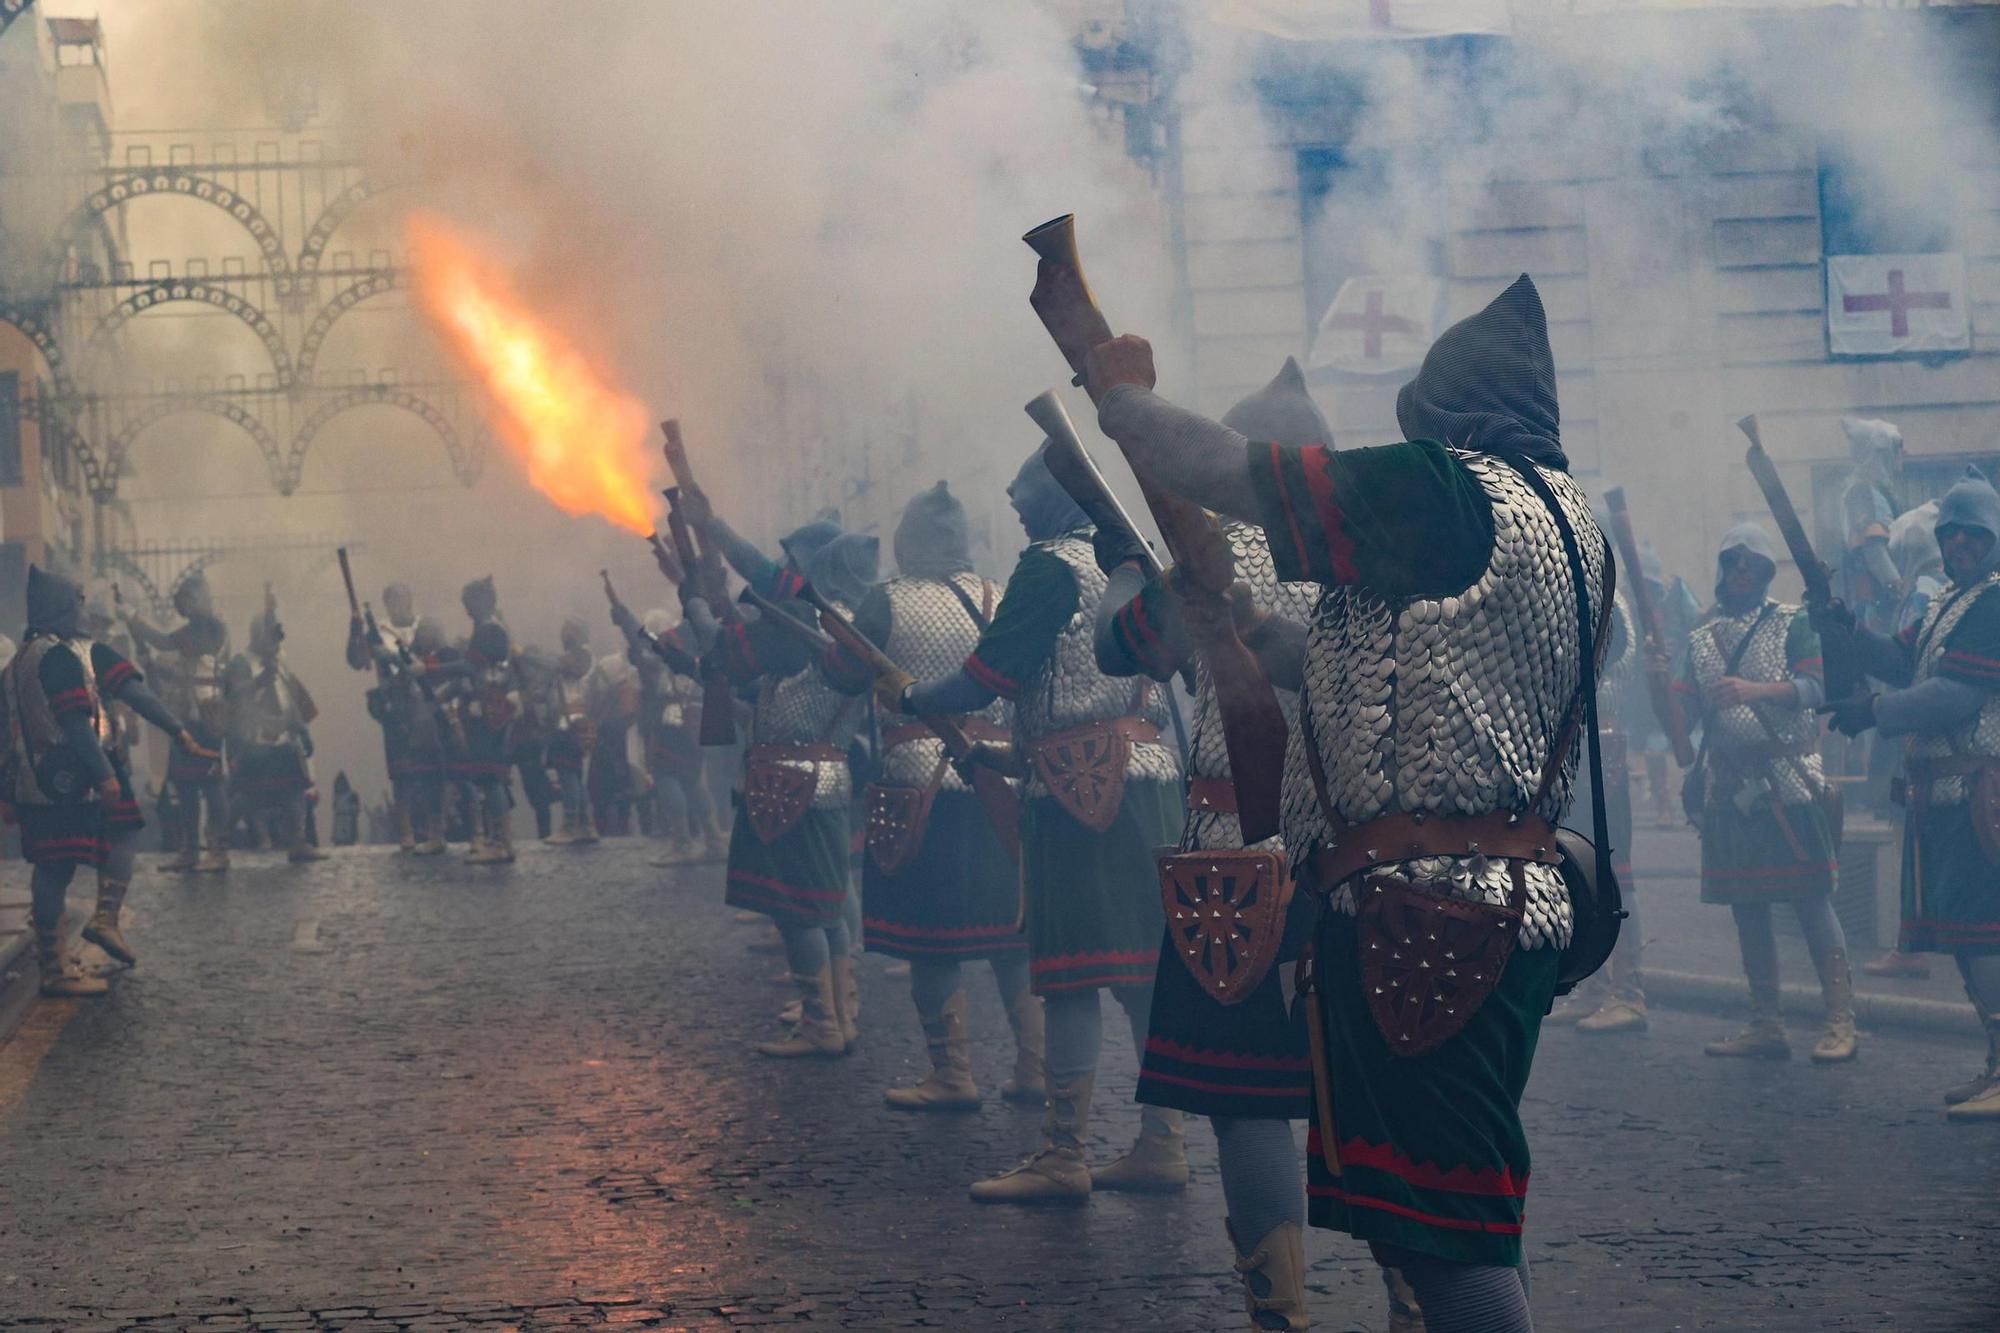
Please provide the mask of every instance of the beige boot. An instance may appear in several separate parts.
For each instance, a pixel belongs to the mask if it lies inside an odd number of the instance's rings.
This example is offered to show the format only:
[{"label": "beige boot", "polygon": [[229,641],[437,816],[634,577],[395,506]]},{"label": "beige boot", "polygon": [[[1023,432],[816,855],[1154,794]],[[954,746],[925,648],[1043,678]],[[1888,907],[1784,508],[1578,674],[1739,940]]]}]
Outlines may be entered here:
[{"label": "beige boot", "polygon": [[759,1054],[775,1058],[834,1058],[845,1054],[846,1043],[841,1034],[834,997],[834,985],[831,967],[823,967],[817,974],[799,979],[801,998],[801,1017],[785,1037],[757,1044],[754,1048]]},{"label": "beige boot", "polygon": [[1400,1269],[1396,1267],[1383,1267],[1381,1271],[1388,1299],[1389,1314],[1388,1333],[1426,1333],[1426,1325],[1415,1292]]},{"label": "beige boot", "polygon": [[136,965],[136,956],[123,936],[118,921],[129,884],[123,882],[100,878],[95,910],[82,932],[83,938],[96,945],[116,961],[127,967]]},{"label": "beige boot", "polygon": [[1224,1220],[1236,1258],[1233,1265],[1243,1282],[1246,1308],[1252,1330],[1305,1330],[1311,1326],[1304,1285],[1303,1229],[1296,1223],[1284,1222],[1273,1228],[1247,1257],[1231,1220]]},{"label": "beige boot", "polygon": [[160,866],[165,873],[186,874],[195,872],[198,867],[198,853],[196,848],[191,842]]},{"label": "beige boot", "polygon": [[1811,1052],[1811,1061],[1822,1064],[1837,1063],[1854,1060],[1858,1053],[1858,1037],[1855,1014],[1852,975],[1848,957],[1844,950],[1833,950],[1824,963],[1822,985],[1826,1016],[1826,1028]]},{"label": "beige boot", "polygon": [[212,838],[200,853],[193,868],[200,873],[226,873],[230,867],[230,857],[226,842]]},{"label": "beige boot", "polygon": [[103,979],[86,973],[68,953],[62,941],[60,922],[52,926],[34,925],[40,969],[40,995],[49,998],[94,998],[106,995],[110,987]]},{"label": "beige boot", "polygon": [[830,967],[833,980],[835,1010],[845,1046],[850,1049],[859,1041],[858,1019],[861,1003],[858,981],[851,956],[839,956],[831,959]]},{"label": "beige boot", "polygon": [[567,809],[564,809],[558,828],[542,839],[545,844],[551,846],[570,846],[580,841],[576,825]]},{"label": "beige boot", "polygon": [[510,864],[516,860],[516,853],[511,832],[513,816],[510,811],[502,814],[499,818],[494,841],[499,863]]},{"label": "beige boot", "polygon": [[1047,1093],[1044,1068],[1045,1046],[1045,1023],[1043,1001],[1025,986],[1008,1004],[1008,1018],[1015,1037],[1016,1056],[1013,1076],[1001,1084],[1000,1095],[1005,1101],[1027,1104],[1039,1104],[1045,1100]]},{"label": "beige boot", "polygon": [[1947,1108],[1946,1113],[1947,1119],[1953,1121],[1988,1121],[2000,1123],[2000,1083],[1996,1083],[1977,1095]]},{"label": "beige boot", "polygon": [[1129,1152],[1107,1166],[1090,1171],[1094,1187],[1107,1190],[1148,1193],[1175,1192],[1186,1188],[1189,1176],[1181,1111],[1143,1105],[1140,1134]]},{"label": "beige boot", "polygon": [[441,839],[430,838],[416,844],[412,850],[414,855],[421,856],[432,856],[444,854],[447,850],[447,846]]},{"label": "beige boot", "polygon": [[2000,1085],[2000,1016],[1982,1012],[1981,1016],[1987,1036],[1988,1050],[1984,1073],[1973,1079],[1950,1088],[1943,1094],[1946,1106],[1954,1106],[1971,1100]]},{"label": "beige boot", "polygon": [[977,1202],[1031,1204],[1087,1202],[1092,1190],[1092,1175],[1085,1164],[1083,1139],[1094,1082],[1093,1074],[1085,1074],[1063,1084],[1050,1080],[1043,1121],[1043,1146],[1033,1157],[994,1177],[976,1182],[970,1188],[970,1197]]},{"label": "beige boot", "polygon": [[600,835],[594,823],[594,816],[587,810],[583,815],[575,836],[575,842],[580,845],[589,845],[599,843]]},{"label": "beige boot", "polygon": [[937,1017],[924,1020],[923,1026],[932,1067],[931,1072],[915,1086],[886,1089],[884,1096],[886,1104],[897,1109],[928,1111],[977,1109],[981,1103],[979,1090],[973,1078],[965,1019],[966,997],[963,989],[953,993]]},{"label": "beige boot", "polygon": [[1647,1007],[1643,994],[1635,989],[1615,989],[1595,1011],[1578,1021],[1575,1026],[1579,1032],[1592,1035],[1603,1035],[1644,1032],[1648,1026]]},{"label": "beige boot", "polygon": [[1745,1029],[1733,1036],[1709,1042],[1703,1047],[1706,1054],[1719,1057],[1764,1059],[1784,1061],[1790,1059],[1791,1051],[1782,1021],[1775,1013],[1755,1015]]},{"label": "beige boot", "polygon": [[399,853],[410,854],[415,851],[417,844],[411,813],[406,805],[399,805],[397,811],[399,834]]},{"label": "beige boot", "polygon": [[1608,1000],[1609,992],[1599,976],[1587,979],[1555,1003],[1544,1020],[1546,1026],[1573,1026],[1596,1014]]}]

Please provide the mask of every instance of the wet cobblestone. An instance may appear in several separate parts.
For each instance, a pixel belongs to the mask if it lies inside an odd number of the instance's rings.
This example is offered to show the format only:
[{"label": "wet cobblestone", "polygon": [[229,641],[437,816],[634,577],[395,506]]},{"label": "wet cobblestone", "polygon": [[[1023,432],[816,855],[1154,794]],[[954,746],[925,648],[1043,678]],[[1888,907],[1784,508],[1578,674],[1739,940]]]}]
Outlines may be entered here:
[{"label": "wet cobblestone", "polygon": [[[772,1027],[771,960],[744,952],[755,931],[729,923],[714,867],[666,877],[634,843],[586,852],[529,851],[513,870],[481,870],[366,851],[298,870],[251,858],[225,881],[140,878],[130,935],[143,960],[107,1001],[79,1008],[0,1129],[0,1328],[303,1330],[813,1327],[1208,1330],[1240,1325],[1209,1132],[1191,1128],[1196,1184],[1184,1199],[1097,1198],[1087,1209],[1049,1212],[978,1209],[963,1187],[1031,1146],[1037,1117],[994,1101],[977,1116],[915,1117],[882,1108],[881,1087],[915,1074],[921,1050],[901,984],[865,964],[864,1048],[851,1060],[799,1067],[741,1054]],[[1629,1044],[1549,1032],[1527,1102],[1536,1159],[1528,1235],[1540,1327],[1555,1330],[1977,1328],[2000,1301],[2000,1229],[1990,1210],[2000,1179],[2000,1133],[1944,1123],[1935,1096],[1977,1062],[1972,1046],[1897,1036],[1872,1040],[1854,1068],[1722,1064],[1698,1054],[1716,1019],[1656,1012],[1654,1032]],[[1381,1328],[1382,1294],[1353,1243],[1317,1233],[1309,1238],[1317,1328]],[[1133,1134],[1132,1061],[1108,1033],[1093,1155],[1110,1155]],[[973,1023],[981,1082],[996,1087],[1008,1064],[1004,1020],[984,978],[974,974]]]}]

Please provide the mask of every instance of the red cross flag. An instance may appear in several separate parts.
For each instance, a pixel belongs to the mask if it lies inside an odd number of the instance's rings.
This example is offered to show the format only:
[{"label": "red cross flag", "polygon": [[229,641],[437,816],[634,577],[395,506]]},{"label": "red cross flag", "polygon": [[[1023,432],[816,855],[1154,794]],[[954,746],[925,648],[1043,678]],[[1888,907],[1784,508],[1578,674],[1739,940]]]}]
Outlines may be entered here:
[{"label": "red cross flag", "polygon": [[1914,355],[1970,350],[1970,329],[1966,263],[1962,254],[1931,253],[1906,255],[1869,254],[1827,257],[1827,320],[1830,350],[1837,355],[1862,356]]},{"label": "red cross flag", "polygon": [[1343,283],[1320,322],[1309,358],[1309,369],[1362,374],[1388,374],[1416,367],[1431,344],[1440,290],[1439,279],[1429,274],[1390,274],[1350,278]]}]

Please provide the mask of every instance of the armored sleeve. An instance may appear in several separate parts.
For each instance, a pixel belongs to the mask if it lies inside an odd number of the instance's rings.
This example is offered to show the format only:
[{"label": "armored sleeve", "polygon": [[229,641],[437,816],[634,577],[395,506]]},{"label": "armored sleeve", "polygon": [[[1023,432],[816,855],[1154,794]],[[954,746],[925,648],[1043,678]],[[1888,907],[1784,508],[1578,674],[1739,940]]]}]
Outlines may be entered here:
[{"label": "armored sleeve", "polygon": [[[824,652],[820,665],[822,676],[829,686],[844,694],[857,696],[870,688],[874,678],[873,670],[860,657],[837,640]],[[887,643],[894,618],[885,584],[876,584],[869,589],[852,617],[855,628],[865,639],[879,647]]]},{"label": "armored sleeve", "polygon": [[1127,676],[1143,673],[1157,680],[1167,680],[1187,657],[1190,649],[1180,613],[1180,599],[1159,579],[1147,579],[1139,565],[1128,561],[1111,572],[1106,592],[1099,605],[1094,641],[1097,665],[1106,675]]},{"label": "armored sleeve", "polygon": [[1001,698],[1015,700],[1046,660],[1080,604],[1076,578],[1058,556],[1032,546],[1020,558],[991,621],[964,665],[965,674]]},{"label": "armored sleeve", "polygon": [[1280,579],[1364,586],[1386,597],[1445,597],[1465,591],[1490,564],[1494,530],[1491,501],[1474,476],[1440,444],[1424,440],[1342,452],[1318,445],[1298,447],[1252,441],[1248,446],[1248,465]]},{"label": "armored sleeve", "polygon": [[140,670],[115,650],[101,643],[92,644],[93,669],[97,676],[102,697],[115,699],[129,707],[139,716],[170,735],[176,735],[183,730],[183,724],[147,686]]},{"label": "armored sleeve", "polygon": [[1988,589],[1976,594],[1976,599],[1945,638],[1936,674],[1987,691],[2000,690],[2000,589]]}]

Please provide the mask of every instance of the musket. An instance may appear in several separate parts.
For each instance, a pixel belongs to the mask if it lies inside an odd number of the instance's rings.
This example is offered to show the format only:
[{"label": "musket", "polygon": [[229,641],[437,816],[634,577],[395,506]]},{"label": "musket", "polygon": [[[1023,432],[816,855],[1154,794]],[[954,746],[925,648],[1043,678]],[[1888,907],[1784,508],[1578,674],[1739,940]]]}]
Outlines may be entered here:
[{"label": "musket", "polygon": [[687,569],[665,543],[657,530],[648,535],[648,542],[655,561],[663,575],[677,587],[684,582],[688,576]]},{"label": "musket", "polygon": [[600,569],[600,577],[610,607],[615,614],[624,610],[624,605],[616,592],[608,574],[608,570]]},{"label": "musket", "polygon": [[1858,648],[1852,635],[1852,618],[1833,592],[1830,572],[1817,556],[1775,466],[1762,446],[1756,417],[1752,413],[1736,423],[1750,441],[1745,460],[1763,495],[1804,583],[1804,602],[1810,621],[1820,640],[1824,694],[1829,703],[1841,701],[1860,691],[1862,684]]},{"label": "musket", "polygon": [[1676,763],[1684,769],[1693,767],[1696,757],[1683,710],[1668,678],[1667,645],[1664,622],[1642,570],[1622,486],[1604,492],[1612,535],[1621,561],[1635,574],[1631,584],[1636,609],[1647,641],[1646,675],[1651,706],[1672,748]]},{"label": "musket", "polygon": [[[1188,617],[1188,630],[1213,682],[1236,794],[1240,829],[1246,845],[1274,835],[1279,829],[1282,771],[1289,727],[1263,666],[1238,636],[1227,594],[1236,581],[1231,547],[1203,508],[1158,486],[1128,450],[1125,455],[1176,565],[1175,589],[1186,601],[1206,603],[1206,614]],[[1028,232],[1023,238],[1040,257],[1030,303],[1082,384],[1089,351],[1113,336],[1083,277],[1075,245],[1073,215],[1065,215]],[[1053,440],[1062,429],[1064,450],[1083,448],[1059,401],[1049,392],[1029,405],[1028,412]]]},{"label": "musket", "polygon": [[[698,581],[698,587],[718,621],[728,627],[739,619],[727,592],[726,577],[718,554],[703,541],[697,556],[695,540],[682,509],[682,494],[679,485],[662,492],[669,503],[669,530],[682,563]],[[703,702],[699,744],[710,747],[735,745],[734,691],[719,663],[703,665]],[[678,430],[670,430],[670,438],[677,439]]]},{"label": "musket", "polygon": [[[798,595],[818,612],[820,621],[830,640],[860,660],[878,679],[909,680],[911,675],[861,632],[837,607],[808,585]],[[970,766],[969,780],[985,814],[1012,863],[1020,864],[1020,810],[1017,795],[1003,774],[981,763]],[[953,716],[920,714],[915,716],[942,742],[946,755],[957,765],[972,755],[975,744]]]},{"label": "musket", "polygon": [[[347,549],[343,546],[338,548],[336,554],[347,598],[350,608],[351,617],[359,618],[361,614],[361,605],[358,598]],[[267,583],[267,597],[269,592],[269,587]]]}]

